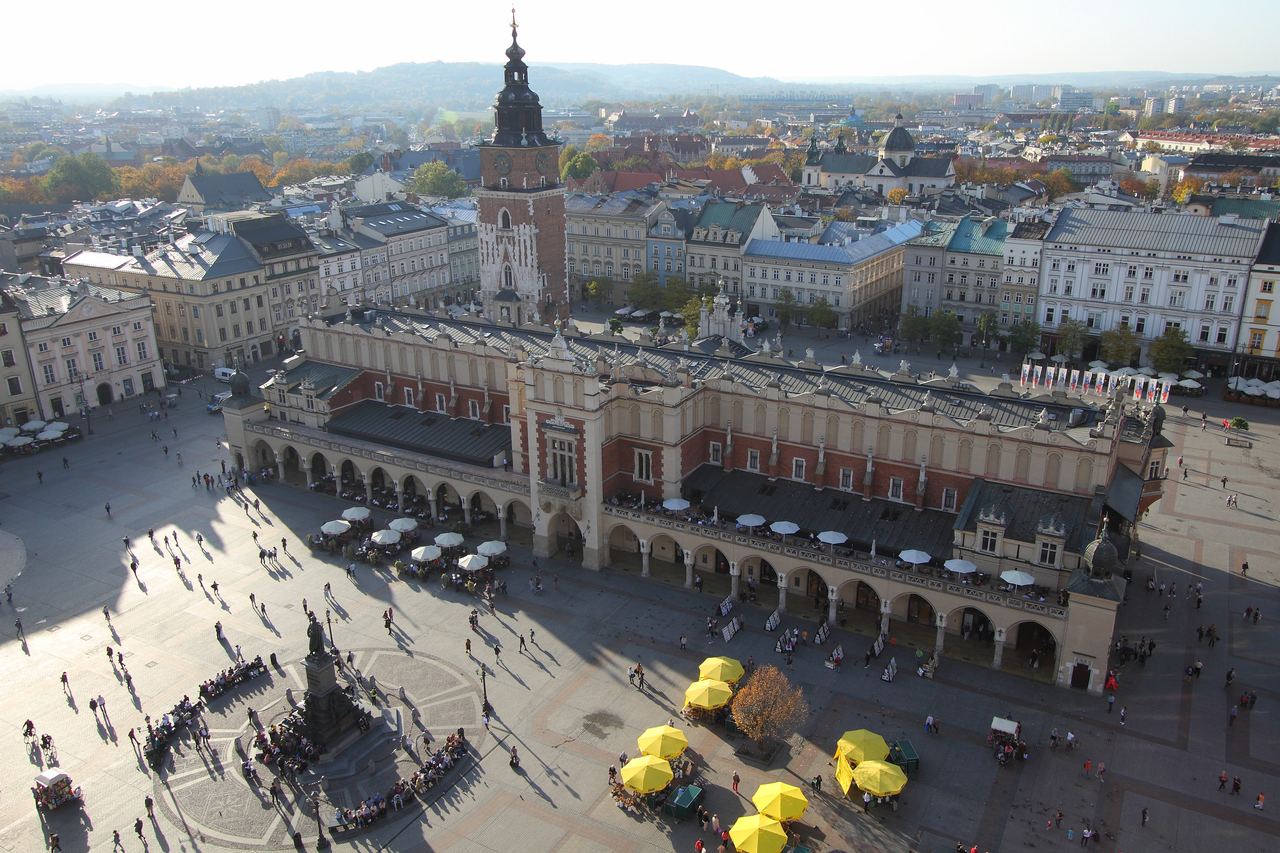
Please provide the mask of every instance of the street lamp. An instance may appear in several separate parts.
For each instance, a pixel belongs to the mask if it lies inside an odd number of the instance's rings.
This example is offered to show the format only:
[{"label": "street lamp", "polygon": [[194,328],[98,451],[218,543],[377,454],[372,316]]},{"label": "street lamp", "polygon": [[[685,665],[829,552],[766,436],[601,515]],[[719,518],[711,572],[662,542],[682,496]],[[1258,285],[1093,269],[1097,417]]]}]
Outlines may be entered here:
[{"label": "street lamp", "polygon": [[323,827],[323,820],[320,808],[320,791],[318,787],[317,790],[313,793],[312,800],[317,822],[318,839],[317,840],[317,848],[323,848],[329,846],[329,841],[324,834]]},{"label": "street lamp", "polygon": [[91,422],[91,410],[87,399],[84,392],[84,375],[77,367],[71,371],[71,380],[78,382],[79,395],[86,422],[87,435],[92,435],[93,433]]},{"label": "street lamp", "polygon": [[493,709],[487,698],[487,685],[486,680],[487,670],[483,663],[477,671],[480,677],[482,684],[482,711],[487,714],[492,714]]},{"label": "street lamp", "polygon": [[328,630],[331,648],[336,647],[333,639],[331,617],[331,611],[326,608],[326,622],[328,626]]}]

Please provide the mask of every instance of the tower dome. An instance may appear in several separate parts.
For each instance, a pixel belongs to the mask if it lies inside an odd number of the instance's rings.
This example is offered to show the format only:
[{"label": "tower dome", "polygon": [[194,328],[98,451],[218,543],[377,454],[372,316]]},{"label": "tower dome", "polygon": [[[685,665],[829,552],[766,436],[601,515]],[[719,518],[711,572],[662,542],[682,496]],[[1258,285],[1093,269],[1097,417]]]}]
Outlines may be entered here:
[{"label": "tower dome", "polygon": [[891,158],[900,155],[914,155],[915,149],[914,139],[910,133],[903,125],[903,115],[899,113],[895,116],[893,129],[884,137],[880,144],[881,156]]},{"label": "tower dome", "polygon": [[506,52],[508,60],[504,69],[504,86],[495,99],[495,127],[490,140],[491,144],[506,147],[537,147],[555,145],[548,138],[543,129],[542,109],[538,95],[530,89],[528,82],[528,69],[523,60],[525,52],[517,43],[517,28],[513,17],[511,26],[512,32],[512,41]]},{"label": "tower dome", "polygon": [[1083,562],[1089,577],[1095,579],[1103,580],[1111,578],[1120,566],[1120,560],[1117,548],[1109,539],[1103,536],[1089,543],[1083,551]]}]

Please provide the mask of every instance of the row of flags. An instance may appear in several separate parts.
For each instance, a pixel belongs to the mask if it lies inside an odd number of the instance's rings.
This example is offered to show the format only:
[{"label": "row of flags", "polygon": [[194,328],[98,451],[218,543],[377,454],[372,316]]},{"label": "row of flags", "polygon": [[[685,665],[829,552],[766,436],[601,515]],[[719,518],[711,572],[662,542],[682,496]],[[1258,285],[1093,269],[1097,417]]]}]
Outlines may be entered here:
[{"label": "row of flags", "polygon": [[1168,403],[1172,381],[1139,374],[1127,376],[1121,376],[1101,370],[1083,370],[1023,363],[1021,371],[1021,387],[1026,388],[1029,382],[1033,390],[1043,383],[1046,391],[1052,391],[1055,385],[1068,385],[1071,393],[1091,394],[1112,396],[1118,386],[1133,393],[1135,402],[1142,402],[1145,394],[1146,402]]}]

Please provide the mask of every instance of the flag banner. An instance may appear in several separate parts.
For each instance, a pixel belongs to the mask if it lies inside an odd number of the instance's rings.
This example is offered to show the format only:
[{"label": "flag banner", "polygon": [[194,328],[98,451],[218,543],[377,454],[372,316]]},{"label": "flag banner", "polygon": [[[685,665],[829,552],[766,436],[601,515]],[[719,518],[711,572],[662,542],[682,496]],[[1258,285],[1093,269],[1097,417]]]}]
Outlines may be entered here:
[{"label": "flag banner", "polygon": [[1134,401],[1139,403],[1142,401],[1144,382],[1146,378],[1145,376],[1140,376],[1138,377],[1134,377],[1134,383],[1133,387],[1134,395]]},{"label": "flag banner", "polygon": [[1083,372],[1082,383],[1084,387],[1084,391],[1087,392],[1093,387],[1093,370],[1090,369]]},{"label": "flag banner", "polygon": [[1031,367],[1030,363],[1023,363],[1021,371],[1021,387],[1025,388],[1027,384]]},{"label": "flag banner", "polygon": [[1160,383],[1155,379],[1150,379],[1147,384],[1147,402],[1154,402],[1159,397],[1160,391]]},{"label": "flag banner", "polygon": [[1073,393],[1075,392],[1080,380],[1081,372],[1078,370],[1072,370],[1070,376],[1070,388]]},{"label": "flag banner", "polygon": [[1095,373],[1095,378],[1096,388],[1095,393],[1099,395],[1103,394],[1107,377],[1107,373],[1104,371],[1099,371]]},{"label": "flag banner", "polygon": [[1069,370],[1065,367],[1058,367],[1058,382],[1061,384],[1066,384],[1068,380]]},{"label": "flag banner", "polygon": [[1034,368],[1032,386],[1035,389],[1040,383],[1043,371],[1043,367],[1037,364]]},{"label": "flag banner", "polygon": [[1045,371],[1045,388],[1050,391],[1053,389],[1056,376],[1056,371],[1054,367],[1050,366]]},{"label": "flag banner", "polygon": [[1168,380],[1162,385],[1160,401],[1162,404],[1168,402],[1170,394],[1171,384]]},{"label": "flag banner", "polygon": [[1113,394],[1116,389],[1118,380],[1117,376],[1114,374],[1110,374],[1108,382],[1107,393],[1109,395]]}]

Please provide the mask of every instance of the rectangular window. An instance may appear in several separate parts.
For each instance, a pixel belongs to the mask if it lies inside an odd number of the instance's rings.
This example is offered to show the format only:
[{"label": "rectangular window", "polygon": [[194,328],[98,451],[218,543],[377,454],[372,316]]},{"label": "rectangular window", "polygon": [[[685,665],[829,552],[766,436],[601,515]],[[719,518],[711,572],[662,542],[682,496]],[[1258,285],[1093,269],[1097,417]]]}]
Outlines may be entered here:
[{"label": "rectangular window", "polygon": [[45,364],[43,367],[43,377],[45,385],[51,385],[56,383],[56,376],[55,369],[52,364]]},{"label": "rectangular window", "polygon": [[1217,330],[1216,340],[1216,344],[1221,345],[1225,345],[1227,341],[1228,331],[1229,331],[1228,327],[1224,325],[1220,325]]},{"label": "rectangular window", "polygon": [[1257,303],[1255,314],[1255,319],[1260,320],[1266,320],[1269,315],[1269,309],[1270,303],[1261,301]]},{"label": "rectangular window", "polygon": [[1199,341],[1207,343],[1210,339],[1212,328],[1209,323],[1202,323],[1199,334]]},{"label": "rectangular window", "polygon": [[846,491],[852,491],[853,487],[853,472],[851,469],[841,468],[839,478],[839,489]]},{"label": "rectangular window", "polygon": [[403,388],[404,404],[411,407],[415,405],[414,389],[410,388]]},{"label": "rectangular window", "polygon": [[60,343],[63,348],[67,348],[71,347],[72,343],[71,337],[63,337]]},{"label": "rectangular window", "polygon": [[1124,288],[1124,294],[1123,301],[1131,304],[1134,300],[1135,290],[1134,286],[1130,284],[1126,284]]},{"label": "rectangular window", "polygon": [[437,412],[444,413],[447,411],[447,403],[446,396],[440,392],[435,395],[435,406]]},{"label": "rectangular window", "polygon": [[1223,312],[1228,314],[1233,313],[1235,295],[1224,295],[1222,310]]},{"label": "rectangular window", "polygon": [[49,343],[43,341],[38,343],[37,347],[38,353],[48,353],[50,349]]},{"label": "rectangular window", "polygon": [[633,479],[639,482],[649,483],[653,483],[652,472],[652,452],[643,450],[635,450],[633,462]]},{"label": "rectangular window", "polygon": [[73,379],[76,377],[78,370],[78,364],[75,358],[65,360],[65,365],[68,376]]},{"label": "rectangular window", "polygon": [[7,385],[9,394],[14,396],[22,394],[20,377],[7,377]]},{"label": "rectangular window", "polygon": [[568,487],[576,484],[576,468],[574,452],[574,444],[571,440],[560,438],[554,438],[549,441],[550,451],[550,473],[551,481],[563,487]]},{"label": "rectangular window", "polygon": [[747,465],[747,470],[757,472],[760,470],[760,455],[758,450],[748,450]]},{"label": "rectangular window", "polygon": [[902,500],[903,496],[903,478],[890,478],[889,489],[889,498],[895,500]]},{"label": "rectangular window", "polygon": [[709,451],[709,459],[714,464],[722,464],[722,446],[720,442],[710,442]]},{"label": "rectangular window", "polygon": [[14,351],[10,349],[8,350],[4,350],[0,355],[0,362],[2,362],[4,367],[12,367],[16,365],[16,361],[14,355]]},{"label": "rectangular window", "polygon": [[94,352],[91,357],[94,372],[105,370],[105,361],[101,352]]},{"label": "rectangular window", "polygon": [[805,460],[802,458],[793,458],[792,465],[792,478],[798,480],[803,480],[805,475]]},{"label": "rectangular window", "polygon": [[1269,294],[1274,292],[1274,281],[1263,281],[1261,284],[1261,292]]},{"label": "rectangular window", "polygon": [[1098,282],[1093,282],[1091,286],[1091,297],[1095,299],[1106,299],[1106,283]]},{"label": "rectangular window", "polygon": [[1057,566],[1058,547],[1057,543],[1045,541],[1041,541],[1040,545],[1039,564],[1047,566]]},{"label": "rectangular window", "polygon": [[88,332],[88,339],[90,342],[94,342],[98,340],[98,334],[96,330]]},{"label": "rectangular window", "polygon": [[956,489],[949,488],[945,488],[943,492],[941,510],[955,513],[957,505],[958,494]]},{"label": "rectangular window", "polygon": [[470,400],[468,403],[468,416],[470,419],[477,420],[480,418],[480,409],[479,402],[475,400]]},{"label": "rectangular window", "polygon": [[385,401],[385,388],[383,382],[375,382],[374,392],[376,401]]},{"label": "rectangular window", "polygon": [[999,546],[999,535],[996,531],[988,530],[982,530],[980,540],[980,550],[984,553],[993,554],[997,553]]}]

